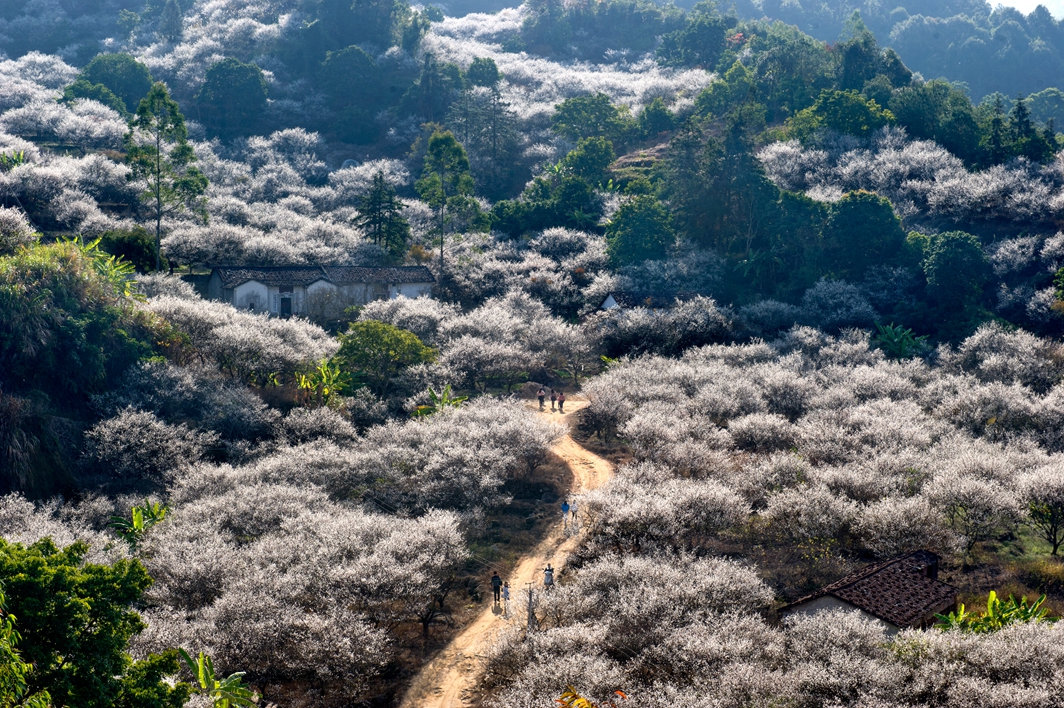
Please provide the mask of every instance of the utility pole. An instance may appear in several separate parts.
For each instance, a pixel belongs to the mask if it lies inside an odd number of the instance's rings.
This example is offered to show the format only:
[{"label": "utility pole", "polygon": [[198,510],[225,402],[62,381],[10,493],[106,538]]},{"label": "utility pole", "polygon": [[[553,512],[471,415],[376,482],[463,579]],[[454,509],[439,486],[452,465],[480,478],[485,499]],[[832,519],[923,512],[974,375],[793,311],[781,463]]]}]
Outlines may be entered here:
[{"label": "utility pole", "polygon": [[528,607],[527,626],[527,630],[529,633],[533,631],[536,623],[535,619],[533,601],[533,583],[530,582],[526,584],[528,588]]}]

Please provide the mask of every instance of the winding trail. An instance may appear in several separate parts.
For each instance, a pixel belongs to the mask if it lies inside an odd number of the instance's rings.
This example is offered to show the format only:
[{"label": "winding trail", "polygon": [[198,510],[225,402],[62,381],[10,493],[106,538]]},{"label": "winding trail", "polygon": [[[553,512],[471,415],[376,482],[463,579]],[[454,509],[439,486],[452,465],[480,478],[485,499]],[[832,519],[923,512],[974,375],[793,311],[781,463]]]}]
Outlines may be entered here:
[{"label": "winding trail", "polygon": [[[493,612],[493,602],[476,619],[469,624],[416,676],[401,703],[401,708],[462,708],[470,705],[470,694],[477,684],[482,670],[481,658],[493,642],[498,632],[510,622],[524,622],[512,612],[508,621]],[[506,579],[511,587],[511,609],[515,606],[518,595],[529,582],[542,586],[542,568],[550,561],[560,571],[569,552],[575,548],[579,539],[578,535],[566,538],[559,519],[533,549],[519,560],[515,568]],[[572,494],[599,488],[613,476],[614,469],[611,463],[583,448],[567,432],[551,450],[567,464],[573,476]],[[575,398],[569,400],[570,410],[564,417],[548,411],[538,414],[545,419],[571,426],[571,416],[588,404]]]}]

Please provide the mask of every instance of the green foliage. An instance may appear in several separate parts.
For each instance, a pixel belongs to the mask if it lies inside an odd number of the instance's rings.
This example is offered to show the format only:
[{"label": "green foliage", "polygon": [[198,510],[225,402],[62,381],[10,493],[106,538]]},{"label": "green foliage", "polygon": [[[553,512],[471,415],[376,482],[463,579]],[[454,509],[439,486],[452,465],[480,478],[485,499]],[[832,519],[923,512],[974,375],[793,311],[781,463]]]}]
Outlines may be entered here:
[{"label": "green foliage", "polygon": [[347,332],[339,336],[341,347],[333,360],[345,371],[362,378],[373,393],[382,399],[389,389],[393,379],[409,366],[435,361],[437,351],[423,344],[417,336],[410,332],[386,323],[371,320],[353,323]]},{"label": "green foliage", "polygon": [[244,672],[238,672],[224,678],[216,677],[211,658],[201,651],[194,661],[185,649],[180,649],[178,653],[195,677],[193,692],[211,698],[214,708],[233,708],[239,706],[247,707],[255,705],[259,697],[243,682]]},{"label": "green foliage", "polygon": [[735,19],[716,16],[703,12],[692,13],[686,28],[664,35],[657,50],[658,61],[666,66],[699,66],[710,71],[716,68],[718,61],[726,47],[725,40],[729,29],[735,26]]},{"label": "green foliage", "polygon": [[103,84],[92,84],[80,77],[72,84],[64,89],[62,101],[68,104],[80,99],[93,100],[111,108],[126,118],[131,115],[122,99]]},{"label": "green foliage", "polygon": [[359,46],[350,46],[340,51],[328,53],[318,73],[319,84],[324,92],[328,94],[335,106],[354,106],[367,112],[366,106],[375,103],[379,98],[382,87],[383,76],[381,71],[373,59]]},{"label": "green foliage", "polygon": [[625,107],[614,106],[606,94],[598,93],[567,99],[556,107],[552,120],[552,128],[558,134],[574,142],[587,138],[600,137],[610,141],[615,146],[624,144],[635,125]]},{"label": "green foliage", "polygon": [[153,81],[147,66],[136,60],[132,55],[119,53],[120,54],[102,54],[95,57],[78,75],[78,80],[91,85],[101,84],[124,102],[127,113],[133,113],[141,101],[152,88]]},{"label": "green foliage", "polygon": [[33,694],[29,694],[28,679],[34,667],[23,660],[22,655],[16,646],[22,639],[16,629],[17,618],[8,612],[5,594],[0,585],[0,708],[48,708],[52,705],[51,698],[46,690],[40,690]]},{"label": "green foliage", "polygon": [[456,65],[450,63],[440,64],[431,53],[425,53],[420,75],[404,96],[401,105],[404,112],[416,114],[429,124],[443,119],[462,87],[464,82],[460,68]]},{"label": "green foliage", "polygon": [[593,188],[584,178],[567,173],[559,163],[557,173],[535,178],[517,200],[498,201],[492,211],[492,220],[495,228],[515,236],[553,226],[563,226],[584,230],[594,230],[599,220],[601,209]]},{"label": "green foliage", "polygon": [[51,396],[62,396],[72,405],[85,396],[108,389],[126,369],[136,361],[157,354],[176,338],[164,323],[136,307],[126,293],[133,285],[118,261],[94,248],[71,241],[42,245],[32,245],[0,260],[0,339],[0,384],[7,391],[43,390]]},{"label": "green foliage", "polygon": [[144,273],[152,271],[155,266],[156,251],[154,239],[151,233],[141,226],[135,226],[127,229],[121,229],[105,232],[98,238],[98,246],[100,250],[132,265],[137,272]]},{"label": "green foliage", "polygon": [[444,235],[454,227],[463,225],[479,231],[487,226],[487,219],[481,212],[478,204],[473,197],[474,185],[468,157],[464,149],[451,132],[437,130],[429,137],[422,176],[414,185],[419,195],[437,214],[437,232],[441,240],[440,260],[442,267]]},{"label": "green foliage", "polygon": [[267,104],[268,87],[262,70],[254,63],[246,64],[231,57],[214,64],[207,72],[205,81],[195,99],[200,105],[204,124],[212,133],[224,139],[253,133],[260,123]]},{"label": "green foliage", "polygon": [[638,195],[622,205],[606,229],[608,254],[612,263],[616,266],[634,265],[647,260],[663,259],[675,241],[671,217],[665,206],[654,197],[649,195]]},{"label": "green foliage", "polygon": [[529,50],[539,54],[564,53],[568,51],[572,37],[572,27],[562,0],[532,0],[525,4],[527,14],[522,25],[522,37]]},{"label": "green foliage", "polygon": [[194,152],[187,141],[187,129],[178,105],[170,96],[166,86],[160,82],[155,84],[139,105],[136,116],[131,123],[132,130],[126,137],[127,159],[132,169],[130,178],[144,180],[148,188],[140,195],[155,221],[156,270],[161,269],[160,254],[162,218],[189,209],[206,219],[205,195],[209,180],[192,164],[196,160]]},{"label": "green foliage", "polygon": [[54,705],[97,708],[180,708],[190,695],[186,684],[168,685],[162,678],[177,672],[176,654],[172,652],[135,663],[125,651],[130,638],[145,627],[139,616],[132,609],[152,581],[137,560],[119,560],[108,566],[83,562],[89,546],[80,541],[60,550],[48,538],[27,547],[0,540],[0,582],[4,583],[11,612],[17,616],[22,637],[19,647],[25,660],[36,668],[27,680],[30,693],[47,690]]},{"label": "green foliage", "polygon": [[415,410],[413,416],[421,418],[425,418],[448,408],[459,408],[464,402],[468,400],[468,396],[453,396],[450,384],[446,384],[441,392],[437,392],[434,388],[429,387],[428,392],[430,403],[418,406]]},{"label": "green foliage", "polygon": [[10,153],[0,153],[0,171],[7,172],[25,163],[25,151],[17,150]]},{"label": "green foliage", "polygon": [[929,239],[922,265],[928,283],[928,292],[942,311],[953,317],[958,317],[970,313],[978,304],[990,275],[989,261],[978,239],[973,235],[958,231],[932,235]]},{"label": "green foliage", "polygon": [[658,97],[645,107],[639,116],[639,122],[640,132],[647,137],[653,137],[665,132],[673,130],[676,122],[675,118],[665,105],[662,99]]},{"label": "green foliage", "polygon": [[912,330],[901,326],[896,326],[892,323],[888,325],[876,324],[878,333],[873,340],[874,344],[894,358],[899,359],[906,359],[921,355],[927,350],[927,335],[915,336]]},{"label": "green foliage", "polygon": [[819,130],[826,129],[860,137],[866,137],[876,130],[894,122],[894,117],[891,112],[880,107],[876,102],[863,97],[855,89],[845,90],[824,89],[813,106],[799,112],[787,121],[788,134],[799,139],[807,139]]},{"label": "green foliage", "polygon": [[561,168],[593,185],[601,186],[607,181],[609,167],[615,159],[615,155],[612,143],[601,137],[580,139],[577,145],[561,162]]},{"label": "green foliage", "polygon": [[297,372],[296,379],[297,385],[303,397],[303,405],[326,406],[334,406],[340,403],[342,396],[351,389],[353,378],[349,372],[343,371],[339,365],[331,361],[321,361],[307,372]]},{"label": "green foliage", "polygon": [[401,260],[406,251],[406,246],[411,234],[410,226],[402,214],[402,205],[394,188],[386,182],[382,171],[378,171],[374,176],[369,192],[358,201],[358,215],[353,222],[362,229],[368,238],[387,252],[393,260]]},{"label": "green foliage", "polygon": [[166,41],[173,42],[179,41],[183,35],[183,15],[181,7],[176,0],[167,0],[157,22],[157,27],[156,32],[157,36]]},{"label": "green foliage", "polygon": [[915,139],[934,140],[970,164],[979,159],[980,129],[973,106],[965,93],[944,80],[936,80],[920,84],[914,84],[895,91],[887,104],[901,126]]},{"label": "green foliage", "polygon": [[889,200],[867,191],[850,192],[830,207],[829,217],[824,229],[823,238],[825,253],[831,271],[836,277],[859,281],[870,266],[890,263],[898,256],[905,242],[906,236]]},{"label": "green foliage", "polygon": [[146,499],[143,505],[134,505],[131,509],[130,519],[112,515],[110,525],[129,545],[133,552],[152,527],[165,519],[170,508]]},{"label": "green foliage", "polygon": [[484,87],[493,88],[504,78],[493,59],[487,58],[475,57],[466,73],[466,77],[470,84]]},{"label": "green foliage", "polygon": [[1048,616],[1048,609],[1043,606],[1047,597],[1042,595],[1033,603],[1029,603],[1025,595],[1018,601],[1010,594],[1007,601],[1000,600],[994,590],[989,592],[986,610],[980,614],[968,613],[964,605],[960,604],[957,610],[947,615],[937,614],[936,627],[944,631],[954,630],[975,633],[992,633],[1010,625],[1019,623],[1040,622],[1053,623],[1055,619]]}]

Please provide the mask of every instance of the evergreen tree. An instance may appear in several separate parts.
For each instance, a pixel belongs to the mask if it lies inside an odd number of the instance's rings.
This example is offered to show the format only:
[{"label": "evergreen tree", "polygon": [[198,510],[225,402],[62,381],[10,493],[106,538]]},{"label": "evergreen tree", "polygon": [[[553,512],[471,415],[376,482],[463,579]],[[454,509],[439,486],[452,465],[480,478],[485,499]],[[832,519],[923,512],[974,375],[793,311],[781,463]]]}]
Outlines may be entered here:
[{"label": "evergreen tree", "polygon": [[407,243],[410,237],[410,226],[402,215],[402,205],[397,197],[395,189],[385,181],[383,171],[378,171],[374,176],[370,190],[358,203],[359,214],[355,219],[355,223],[364,230],[368,237],[376,244],[387,251],[393,259],[399,260],[405,252]]},{"label": "evergreen tree", "polygon": [[141,198],[155,223],[156,270],[160,270],[161,222],[164,217],[190,208],[206,220],[204,197],[209,181],[198,169],[192,166],[196,159],[192,148],[187,141],[187,129],[178,105],[170,96],[164,84],[160,82],[155,84],[141,102],[126,139],[127,158],[132,168],[131,178],[145,180],[147,187]]},{"label": "evergreen tree", "polygon": [[470,163],[466,151],[451,132],[438,130],[429,138],[422,176],[415,185],[420,197],[435,210],[437,215],[437,231],[440,237],[440,267],[443,271],[445,235],[447,228],[457,216],[468,215],[477,220],[480,215],[476,202],[472,199],[474,184],[470,171]]},{"label": "evergreen tree", "polygon": [[156,33],[160,38],[172,42],[177,42],[183,37],[183,14],[176,0],[167,0],[158,21]]}]

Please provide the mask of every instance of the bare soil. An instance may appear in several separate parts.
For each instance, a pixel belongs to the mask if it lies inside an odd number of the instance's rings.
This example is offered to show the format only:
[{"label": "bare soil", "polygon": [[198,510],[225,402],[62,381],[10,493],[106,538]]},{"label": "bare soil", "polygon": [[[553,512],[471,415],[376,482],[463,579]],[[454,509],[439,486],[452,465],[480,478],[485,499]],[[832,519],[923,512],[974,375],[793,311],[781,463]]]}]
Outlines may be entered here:
[{"label": "bare soil", "polygon": [[[512,612],[509,618],[503,616],[502,609],[489,600],[488,604],[428,663],[414,679],[400,704],[401,708],[462,708],[473,705],[474,694],[483,666],[482,659],[494,641],[499,631],[510,623],[520,621]],[[546,535],[527,553],[518,559],[512,572],[505,579],[510,583],[512,604],[517,594],[526,584],[542,582],[542,569],[549,561],[560,575],[568,555],[579,543],[579,535],[566,537],[561,522],[559,509],[557,522],[547,527]],[[572,477],[571,491],[577,493],[596,488],[606,483],[613,476],[614,468],[612,463],[588,451],[567,434],[556,443],[552,452],[566,464]],[[548,410],[539,414],[543,417],[572,427],[574,415],[588,403],[574,397],[567,401],[570,410],[563,416]]]}]

